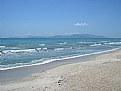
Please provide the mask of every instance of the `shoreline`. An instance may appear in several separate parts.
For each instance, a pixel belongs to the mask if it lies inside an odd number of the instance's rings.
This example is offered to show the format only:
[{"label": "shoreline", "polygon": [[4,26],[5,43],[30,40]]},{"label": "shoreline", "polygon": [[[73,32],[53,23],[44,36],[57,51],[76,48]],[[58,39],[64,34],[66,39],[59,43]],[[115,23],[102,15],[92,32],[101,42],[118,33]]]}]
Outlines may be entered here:
[{"label": "shoreline", "polygon": [[[119,78],[115,77],[117,78],[119,82],[116,81],[118,83],[118,87],[114,88],[120,90],[121,90],[121,78],[120,80],[121,74],[121,49],[116,49],[118,50],[111,51],[90,56],[90,57],[85,59],[86,61],[81,62],[83,61],[74,62],[66,64],[59,66],[57,66],[53,68],[44,70],[43,72],[39,72],[39,71],[24,78],[9,82],[1,85],[3,90],[4,91],[8,90],[13,91],[21,90],[22,91],[26,90],[28,91],[32,91],[36,89],[39,89],[36,91],[44,90],[51,91],[55,91],[55,89],[58,89],[60,91],[67,89],[67,91],[74,91],[71,89],[79,90],[81,89],[85,91],[86,88],[86,90],[88,89],[87,86],[84,87],[82,85],[88,85],[86,84],[91,85],[90,80],[97,82],[98,80],[95,81],[95,77],[99,79],[100,79],[98,84],[101,83],[100,81],[104,79],[105,81],[106,79],[106,83],[108,82],[108,84],[105,84],[106,85],[103,90],[109,89],[108,90],[114,89],[110,87],[107,86],[111,84],[115,85],[117,85],[109,81],[111,80],[112,81],[112,78],[110,78],[110,80],[107,79],[113,75],[110,75],[110,73],[117,76],[118,75]],[[92,86],[94,85],[95,87],[95,84],[91,84],[93,85],[88,88],[90,88],[95,90],[96,88]],[[83,80],[85,83],[81,84],[82,88],[81,86],[80,88],[80,83],[82,83],[82,80]],[[97,86],[98,89],[100,89],[102,88]],[[118,72],[119,73],[115,74],[113,73]],[[101,86],[105,83],[101,84],[100,84]],[[82,79],[79,78],[81,77],[84,79]],[[79,82],[78,79],[79,79],[81,80]],[[101,90],[96,90],[96,91],[100,91]],[[115,79],[113,80],[115,83]],[[96,74],[99,73],[100,75]],[[87,81],[87,83],[85,82],[86,80]],[[74,85],[71,87],[69,86]],[[104,76],[104,77],[101,76],[105,75]],[[106,74],[101,74],[104,73]],[[36,84],[31,84],[34,83]],[[88,77],[88,81],[87,79]],[[113,69],[113,72],[112,71]],[[76,83],[77,82],[79,83]],[[15,90],[12,90],[13,89]]]},{"label": "shoreline", "polygon": [[106,53],[111,52],[118,50],[120,50],[121,48],[119,47],[120,48],[116,48],[108,50],[97,52],[86,54],[81,55],[73,56],[69,58],[65,58],[61,60],[56,60],[49,63],[43,64],[41,66],[41,63],[39,64],[32,65],[28,66],[15,68],[11,69],[0,70],[0,78],[1,80],[2,78],[1,83],[6,83],[6,82],[8,83],[12,81],[17,79],[21,79],[35,73],[39,72],[43,72],[47,70],[52,69],[56,67],[64,65],[71,64],[79,62],[81,62],[90,61],[87,59],[90,59],[95,56],[101,55]]},{"label": "shoreline", "polygon": [[27,65],[23,65],[14,67],[4,68],[0,68],[0,71],[12,70],[17,69],[24,67],[28,67],[41,65],[48,64],[52,62],[58,61],[67,60],[76,59],[76,58],[88,56],[101,54],[104,53],[114,51],[120,49],[121,49],[120,47],[118,48],[116,48],[108,50],[102,51],[91,53],[78,55],[70,56],[58,59],[52,59],[44,61],[40,63],[38,63]]}]

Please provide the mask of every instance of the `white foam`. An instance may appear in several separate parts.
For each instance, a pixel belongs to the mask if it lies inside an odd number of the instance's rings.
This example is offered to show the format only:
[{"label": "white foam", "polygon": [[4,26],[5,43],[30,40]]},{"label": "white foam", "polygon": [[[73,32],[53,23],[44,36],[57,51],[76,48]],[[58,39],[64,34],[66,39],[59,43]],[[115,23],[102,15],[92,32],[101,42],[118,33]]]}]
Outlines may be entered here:
[{"label": "white foam", "polygon": [[39,46],[45,46],[45,44],[39,44]]},{"label": "white foam", "polygon": [[57,49],[53,49],[56,51],[63,50],[65,48],[55,48]]},{"label": "white foam", "polygon": [[[36,51],[38,51],[43,50],[41,51],[45,51],[49,48],[44,47],[46,48],[39,48],[39,50]],[[38,48],[37,48],[37,49],[38,49]]]},{"label": "white foam", "polygon": [[36,52],[36,50],[34,49],[27,49],[23,50],[7,50],[1,51],[5,54],[10,53],[14,53],[27,52]]},{"label": "white foam", "polygon": [[0,46],[0,48],[5,48],[5,46]]},{"label": "white foam", "polygon": [[30,52],[35,52],[43,50],[47,50],[47,48],[37,48],[33,49],[29,49],[17,50],[5,50],[1,52],[0,53],[3,54],[10,54],[17,53]]},{"label": "white foam", "polygon": [[96,42],[90,42],[86,41],[88,42],[77,42],[83,44],[95,43]]},{"label": "white foam", "polygon": [[[28,64],[14,67],[4,68],[0,68],[0,70],[5,70],[19,68],[24,67],[35,66],[45,64],[56,61],[63,60],[71,59],[80,57],[92,55],[104,53],[114,51],[119,49],[121,48],[117,48],[109,50],[98,52],[92,53],[80,55],[71,56],[67,57],[54,59],[46,60],[40,63],[32,64]],[[40,60],[35,60],[38,61]],[[24,64],[25,64],[25,63],[24,62]]]},{"label": "white foam", "polygon": [[42,48],[43,50],[47,50],[47,48]]},{"label": "white foam", "polygon": [[106,44],[117,45],[121,44],[121,42],[111,42],[107,43],[103,43]]},{"label": "white foam", "polygon": [[39,51],[43,50],[41,49],[43,48],[37,48],[34,50]]},{"label": "white foam", "polygon": [[92,44],[94,45],[89,45],[92,46],[99,46],[103,44]]},{"label": "white foam", "polygon": [[67,42],[62,42],[64,43],[58,43],[61,45],[67,44]]}]

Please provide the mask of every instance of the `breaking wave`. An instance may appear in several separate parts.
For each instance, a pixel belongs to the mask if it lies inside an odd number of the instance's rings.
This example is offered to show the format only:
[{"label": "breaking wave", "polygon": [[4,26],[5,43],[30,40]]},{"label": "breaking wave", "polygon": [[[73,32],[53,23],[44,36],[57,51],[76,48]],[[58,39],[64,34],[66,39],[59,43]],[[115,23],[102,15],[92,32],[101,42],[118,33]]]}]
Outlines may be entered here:
[{"label": "breaking wave", "polygon": [[[98,54],[112,51],[119,49],[120,48],[116,48],[114,49],[103,51],[91,53],[80,55],[75,55],[69,56],[58,58],[49,59],[45,60],[42,61],[42,59],[38,60],[35,60],[30,63],[17,63],[13,65],[0,65],[0,70],[5,70],[18,68],[25,67],[33,66],[45,64],[50,63],[55,61],[64,60],[76,58],[86,56]],[[39,63],[34,63],[36,62],[41,62]],[[12,67],[13,66],[15,67]]]}]

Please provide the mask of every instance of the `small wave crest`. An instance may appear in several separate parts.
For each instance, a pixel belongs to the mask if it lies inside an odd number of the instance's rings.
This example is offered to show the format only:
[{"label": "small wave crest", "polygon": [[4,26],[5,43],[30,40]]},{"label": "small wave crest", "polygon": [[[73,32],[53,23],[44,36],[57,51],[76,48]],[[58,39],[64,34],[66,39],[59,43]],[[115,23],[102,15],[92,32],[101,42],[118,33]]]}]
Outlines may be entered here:
[{"label": "small wave crest", "polygon": [[45,46],[45,44],[39,44],[39,46]]},{"label": "small wave crest", "polygon": [[103,44],[92,44],[94,45],[89,45],[92,46],[101,46]]},{"label": "small wave crest", "polygon": [[[105,53],[106,52],[114,51],[120,48],[115,48],[116,49],[106,50],[106,51],[94,52],[95,53],[83,54],[83,55],[72,55],[72,56],[61,57],[61,58],[53,58],[53,59],[47,59],[47,60],[44,60],[42,61],[42,59],[39,60],[34,60],[34,61],[32,61],[31,63],[17,63],[17,64],[15,64],[16,66],[15,67],[10,67],[11,66],[8,67],[4,65],[0,65],[1,68],[0,68],[0,70],[8,70],[9,69],[21,68],[22,67],[36,66],[37,65],[47,64],[47,63],[50,63],[55,61],[59,61],[59,60],[68,60],[68,59],[78,58],[78,57],[89,56],[89,55],[95,55],[95,54]],[[38,63],[36,63],[37,61]],[[36,61],[34,62],[34,61]],[[33,63],[35,63],[33,64]],[[18,66],[17,66],[18,65]]]},{"label": "small wave crest", "polygon": [[0,46],[0,48],[5,48],[5,46]]},{"label": "small wave crest", "polygon": [[57,49],[53,49],[56,51],[63,50],[65,48],[55,48]]},{"label": "small wave crest", "polygon": [[44,47],[46,48],[35,48],[36,52],[37,51],[47,50],[49,48]]},{"label": "small wave crest", "polygon": [[66,42],[62,42],[64,43],[59,43],[60,45],[64,45],[68,43]]},{"label": "small wave crest", "polygon": [[108,43],[103,43],[105,44],[116,45],[120,45],[121,43],[121,42],[110,42]]},{"label": "small wave crest", "polygon": [[1,51],[6,54],[7,53],[15,53],[28,52],[35,52],[37,50],[33,49],[27,49],[23,50],[7,50]]},{"label": "small wave crest", "polygon": [[42,48],[43,50],[47,50],[49,48]]},{"label": "small wave crest", "polygon": [[49,48],[36,48],[34,49],[29,49],[17,50],[6,50],[0,51],[0,55],[5,54],[9,54],[18,53],[22,53],[29,52],[27,53],[34,52],[38,52],[42,50],[47,50]]},{"label": "small wave crest", "polygon": [[43,49],[41,48],[35,48],[36,51],[41,51]]},{"label": "small wave crest", "polygon": [[86,41],[88,42],[77,42],[81,44],[87,44],[94,43],[96,42],[90,42]]}]

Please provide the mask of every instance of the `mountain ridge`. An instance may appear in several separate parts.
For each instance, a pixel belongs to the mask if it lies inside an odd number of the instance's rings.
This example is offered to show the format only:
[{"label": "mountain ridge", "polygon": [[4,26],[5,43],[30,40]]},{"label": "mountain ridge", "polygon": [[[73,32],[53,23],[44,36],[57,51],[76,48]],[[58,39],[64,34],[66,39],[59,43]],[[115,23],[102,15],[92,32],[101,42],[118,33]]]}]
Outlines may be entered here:
[{"label": "mountain ridge", "polygon": [[101,36],[90,34],[72,34],[70,35],[61,35],[47,36],[35,36],[31,35],[27,36],[18,36],[8,37],[11,38],[107,38],[103,36]]},{"label": "mountain ridge", "polygon": [[73,34],[71,35],[56,35],[51,37],[54,38],[105,38],[107,37],[95,35],[89,34]]}]

